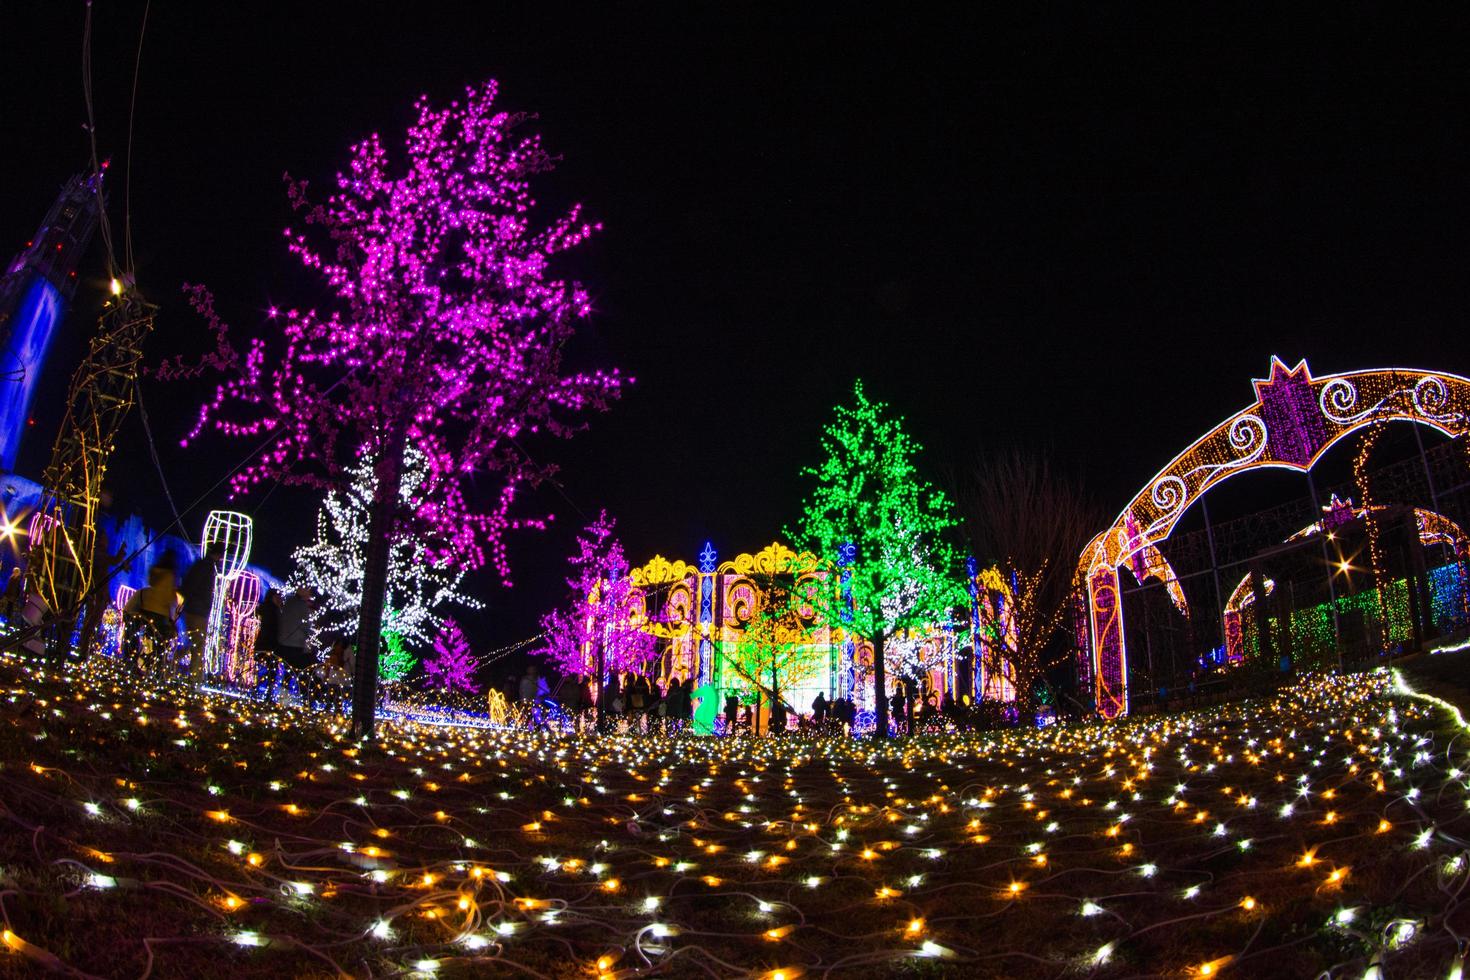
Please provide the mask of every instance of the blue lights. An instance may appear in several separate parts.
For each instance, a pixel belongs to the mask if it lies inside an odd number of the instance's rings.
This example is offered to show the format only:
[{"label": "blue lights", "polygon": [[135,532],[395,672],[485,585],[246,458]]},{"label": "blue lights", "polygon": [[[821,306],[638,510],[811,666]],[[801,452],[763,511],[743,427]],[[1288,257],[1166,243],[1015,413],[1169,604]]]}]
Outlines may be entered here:
[{"label": "blue lights", "polygon": [[13,473],[20,443],[26,431],[30,407],[40,370],[64,311],[63,298],[50,282],[38,275],[26,291],[13,319],[13,330],[0,361],[0,469]]}]

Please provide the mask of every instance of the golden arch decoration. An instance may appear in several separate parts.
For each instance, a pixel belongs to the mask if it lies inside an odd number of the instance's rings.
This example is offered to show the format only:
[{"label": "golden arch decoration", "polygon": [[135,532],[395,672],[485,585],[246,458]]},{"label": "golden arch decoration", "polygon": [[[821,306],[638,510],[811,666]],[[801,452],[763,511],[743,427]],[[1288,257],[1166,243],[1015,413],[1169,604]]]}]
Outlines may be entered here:
[{"label": "golden arch decoration", "polygon": [[1267,378],[1253,380],[1256,400],[1197,440],[1157,473],[1120,513],[1114,523],[1085,546],[1077,572],[1087,591],[1087,629],[1098,712],[1110,719],[1127,713],[1127,655],[1118,571],[1167,538],[1188,508],[1213,485],[1245,471],[1271,467],[1307,472],[1334,443],[1358,429],[1380,422],[1407,421],[1427,425],[1453,437],[1466,431],[1470,420],[1470,379],[1451,374],[1413,369],[1377,369],[1314,377],[1304,359],[1291,368],[1273,356]]},{"label": "golden arch decoration", "polygon": [[774,542],[755,554],[741,553],[733,560],[722,563],[719,567],[720,574],[733,574],[745,577],[764,575],[797,574],[810,573],[829,568],[830,564],[823,562],[810,552],[797,553],[787,546],[778,542]]}]

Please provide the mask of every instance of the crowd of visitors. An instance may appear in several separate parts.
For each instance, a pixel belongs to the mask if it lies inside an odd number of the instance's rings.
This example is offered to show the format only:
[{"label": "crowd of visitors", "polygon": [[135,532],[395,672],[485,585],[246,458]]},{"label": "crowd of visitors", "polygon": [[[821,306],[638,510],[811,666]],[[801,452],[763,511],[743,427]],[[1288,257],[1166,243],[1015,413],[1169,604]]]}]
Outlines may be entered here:
[{"label": "crowd of visitors", "polygon": [[599,704],[594,694],[591,676],[583,674],[568,675],[551,688],[533,663],[518,677],[509,674],[502,682],[501,691],[508,702],[518,706],[521,717],[529,723],[539,725],[549,716],[581,728],[595,723],[603,730],[625,729],[631,732],[673,731],[688,727],[693,717],[693,679],[670,678],[662,683],[655,676],[640,673],[614,674],[603,688]]}]

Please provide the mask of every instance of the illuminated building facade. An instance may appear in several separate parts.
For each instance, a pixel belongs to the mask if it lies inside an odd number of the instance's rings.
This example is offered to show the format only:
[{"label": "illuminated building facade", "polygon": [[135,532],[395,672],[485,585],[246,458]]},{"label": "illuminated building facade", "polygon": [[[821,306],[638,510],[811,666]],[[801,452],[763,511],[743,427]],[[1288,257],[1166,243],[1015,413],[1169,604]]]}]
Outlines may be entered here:
[{"label": "illuminated building facade", "polygon": [[[830,698],[852,698],[860,712],[873,710],[872,642],[843,628],[843,604],[851,602],[849,591],[842,588],[842,563],[794,551],[779,543],[722,562],[708,542],[695,563],[656,557],[628,573],[636,590],[629,620],[658,637],[657,653],[649,671],[662,680],[693,678],[697,697],[722,702],[727,692],[747,692],[753,685],[733,665],[746,630],[764,607],[766,593],[776,582],[799,593],[811,581],[825,589],[835,575],[836,617],[806,607],[809,625],[798,640],[803,661],[802,680],[790,686],[780,684],[783,701],[805,712],[819,692]],[[1014,699],[1013,671],[1003,655],[1004,631],[1015,632],[1010,615],[1010,590],[993,569],[978,570],[970,563],[971,609],[956,611],[956,621],[888,640],[889,677],[912,676],[937,701],[948,691],[958,698]]]}]

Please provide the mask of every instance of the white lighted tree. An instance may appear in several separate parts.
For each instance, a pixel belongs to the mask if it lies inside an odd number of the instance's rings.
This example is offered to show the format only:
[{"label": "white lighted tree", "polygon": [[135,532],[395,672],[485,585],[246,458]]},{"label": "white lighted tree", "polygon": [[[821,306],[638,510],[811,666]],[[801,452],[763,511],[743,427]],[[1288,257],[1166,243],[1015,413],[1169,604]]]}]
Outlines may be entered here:
[{"label": "white lighted tree", "polygon": [[[294,551],[290,586],[310,585],[321,597],[314,624],[318,632],[355,636],[363,594],[364,556],[368,537],[369,511],[375,487],[372,463],[363,458],[348,470],[347,489],[328,491],[318,512],[316,540]],[[392,629],[405,647],[427,649],[443,623],[446,607],[480,608],[483,604],[459,590],[466,571],[443,559],[435,563],[425,543],[406,536],[395,541],[389,554],[388,583],[383,621],[385,633]],[[417,448],[409,446],[399,497],[404,507],[412,507],[426,473],[426,458]]]}]

